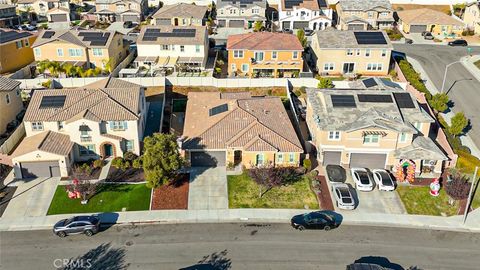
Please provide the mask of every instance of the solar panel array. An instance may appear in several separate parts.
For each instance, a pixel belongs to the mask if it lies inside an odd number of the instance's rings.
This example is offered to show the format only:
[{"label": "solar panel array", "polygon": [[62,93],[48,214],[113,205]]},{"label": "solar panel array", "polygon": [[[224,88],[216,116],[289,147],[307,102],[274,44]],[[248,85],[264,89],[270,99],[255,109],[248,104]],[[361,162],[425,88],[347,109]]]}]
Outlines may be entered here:
[{"label": "solar panel array", "polygon": [[45,31],[42,37],[43,38],[50,38],[55,35],[55,31]]},{"label": "solar panel array", "polygon": [[209,116],[213,116],[224,112],[228,111],[228,104],[223,104],[218,106],[217,106],[210,109],[209,112]]},{"label": "solar panel array", "polygon": [[356,103],[353,95],[331,95],[331,99],[333,107],[341,107],[354,108],[356,107]]},{"label": "solar panel array", "polygon": [[105,46],[107,42],[110,35],[110,33],[108,32],[91,32],[86,31],[78,33],[78,36],[83,37],[83,41],[87,41],[91,43],[89,44],[92,46]]},{"label": "solar panel array", "polygon": [[388,44],[382,32],[354,32],[354,34],[358,44],[363,45],[367,44],[374,45],[384,45]]},{"label": "solar panel array", "polygon": [[264,0],[225,0],[221,2],[229,2],[233,4],[238,4],[236,3],[245,4],[253,4],[255,2],[261,2]]},{"label": "solar panel array", "polygon": [[413,101],[409,93],[393,93],[394,96],[399,108],[415,108],[414,102]]},{"label": "solar panel array", "polygon": [[369,88],[375,86],[377,86],[378,85],[375,80],[374,78],[368,78],[370,79],[366,79],[362,81],[365,86],[365,87]]},{"label": "solar panel array", "polygon": [[59,108],[63,107],[65,102],[66,96],[64,95],[61,95],[57,96],[43,96],[40,104],[40,108]]},{"label": "solar panel array", "polygon": [[393,103],[393,99],[392,99],[391,95],[387,95],[371,94],[357,94],[359,102],[364,102],[383,103]]},{"label": "solar panel array", "polygon": [[161,32],[161,29],[147,29],[145,32],[142,40],[145,41],[155,41],[160,37],[166,37],[164,38],[170,37],[191,38],[195,37],[196,35],[196,29],[173,29],[172,32]]},{"label": "solar panel array", "polygon": [[12,41],[17,39],[24,38],[31,36],[33,34],[27,33],[29,32],[24,32],[8,31],[0,30],[0,44],[1,44]]},{"label": "solar panel array", "polygon": [[303,0],[285,0],[285,8],[291,9],[292,7],[297,6],[305,1]]}]

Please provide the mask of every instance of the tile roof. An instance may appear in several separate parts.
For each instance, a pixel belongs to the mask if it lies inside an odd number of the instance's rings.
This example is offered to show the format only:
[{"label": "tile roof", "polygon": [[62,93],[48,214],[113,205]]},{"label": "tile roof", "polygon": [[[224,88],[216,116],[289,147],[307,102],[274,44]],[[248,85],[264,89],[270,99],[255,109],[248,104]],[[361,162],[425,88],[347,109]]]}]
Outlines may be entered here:
[{"label": "tile roof", "polygon": [[[207,30],[205,26],[182,26],[160,25],[148,25],[141,28],[140,34],[137,40],[137,44],[142,45],[142,44],[175,45],[201,45],[205,44],[206,40],[208,39]],[[158,38],[154,41],[147,41],[143,40],[145,33],[147,29],[160,29],[161,32],[165,32],[170,33],[175,29],[195,29],[195,37],[164,37]]]},{"label": "tile roof", "polygon": [[326,2],[326,0],[307,0],[299,1],[294,5],[292,5],[292,8],[287,8],[285,2],[289,0],[282,0],[282,10],[293,10],[293,6],[297,7],[298,8],[303,8],[311,10],[321,10],[321,8],[327,8],[328,6]]},{"label": "tile roof", "polygon": [[373,9],[377,7],[381,7],[392,10],[392,6],[389,0],[341,0],[337,3],[342,9],[343,10],[351,10],[355,11],[356,10],[365,11]]},{"label": "tile roof", "polygon": [[[242,4],[242,8],[250,8],[254,6],[259,6],[265,8],[266,8],[267,4],[267,0],[253,0],[249,1],[233,0],[216,0],[216,5],[217,9],[220,8],[227,6],[231,6],[239,8],[240,8]],[[243,7],[244,4],[247,7]]]},{"label": "tile roof", "polygon": [[0,28],[0,44],[3,44],[9,42],[13,42],[19,39],[22,39],[29,38],[35,35],[30,32],[17,30],[8,29],[4,28]]},{"label": "tile roof", "polygon": [[[141,90],[141,86],[137,85],[126,87],[116,87],[122,83],[118,82],[103,83],[109,79],[103,80],[81,88],[71,89],[38,90],[33,93],[30,103],[25,114],[24,121],[73,121],[79,119],[88,119],[94,121],[115,121],[138,120],[139,102]],[[44,108],[39,107],[44,96],[66,96],[65,102],[63,107],[55,108],[50,107]],[[130,86],[130,83],[125,84]]]},{"label": "tile roof", "polygon": [[249,33],[234,35],[230,35],[227,40],[227,50],[237,49],[244,50],[290,50],[303,51],[303,47],[296,36],[292,34],[284,33],[260,32],[253,32]]},{"label": "tile roof", "polygon": [[[245,151],[268,151],[291,152],[303,152],[302,146],[280,98],[274,97],[254,97],[244,98],[242,94],[240,99],[235,99],[233,94],[224,96],[218,92],[189,92],[188,97],[183,137],[185,138],[184,149],[225,149],[230,147],[241,148]],[[228,111],[211,116],[209,114],[210,109],[223,104],[228,104]]]},{"label": "tile roof", "polygon": [[3,91],[11,91],[13,90],[21,84],[20,82],[6,77],[1,76],[0,79],[0,92]]},{"label": "tile roof", "polygon": [[59,155],[65,156],[69,155],[74,143],[70,141],[70,137],[67,135],[51,131],[45,131],[38,134],[28,137],[24,138],[20,144],[15,150],[12,155],[12,157],[16,157],[39,150],[42,151]]},{"label": "tile roof", "polygon": [[398,17],[404,22],[408,24],[433,24],[452,25],[463,26],[464,23],[442,12],[425,8],[418,9],[399,11],[397,13]]},{"label": "tile roof", "polygon": [[400,159],[426,160],[450,160],[441,149],[436,145],[434,141],[427,137],[419,136],[413,140],[412,144],[408,146],[398,149],[394,151],[394,157]]},{"label": "tile roof", "polygon": [[[110,45],[115,35],[120,33],[115,31],[97,30],[75,30],[71,29],[69,30],[44,30],[40,31],[36,41],[32,44],[32,48],[36,47],[55,41],[63,41],[74,44],[79,46],[88,48],[93,47],[97,47],[108,48]],[[90,45],[91,41],[83,41],[84,37],[77,35],[82,32],[110,33],[106,43],[102,46],[94,46]],[[43,35],[45,31],[55,32],[52,36],[48,38],[44,38]]]},{"label": "tile roof", "polygon": [[[366,31],[361,31],[347,30],[343,31],[337,30],[333,28],[329,28],[322,31],[318,31],[314,34],[313,38],[317,39],[319,47],[323,49],[324,48],[338,49],[357,48],[380,48],[393,49],[393,46],[389,39],[387,34],[383,31],[377,31],[382,33],[387,43],[388,44],[358,44],[357,40],[355,36],[355,32],[364,32]],[[367,32],[373,32],[372,30]]]},{"label": "tile roof", "polygon": [[208,10],[208,6],[202,6],[191,4],[182,3],[178,3],[174,5],[166,5],[159,9],[152,17],[155,18],[166,18],[179,17],[190,18],[203,19],[205,15]]}]

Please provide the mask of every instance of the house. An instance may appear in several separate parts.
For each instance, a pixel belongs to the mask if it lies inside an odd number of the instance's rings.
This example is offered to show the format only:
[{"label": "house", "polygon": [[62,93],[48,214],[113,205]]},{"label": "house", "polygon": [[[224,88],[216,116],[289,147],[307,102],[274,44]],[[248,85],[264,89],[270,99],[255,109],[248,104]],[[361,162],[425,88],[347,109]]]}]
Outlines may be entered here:
[{"label": "house", "polygon": [[393,47],[386,33],[382,31],[358,31],[350,30],[340,31],[332,28],[324,31],[317,31],[312,38],[311,49],[313,52],[311,60],[316,63],[319,75],[349,75],[354,76],[358,74],[374,76],[383,76],[388,74]]},{"label": "house", "polygon": [[16,13],[16,6],[11,4],[6,4],[0,3],[0,27],[4,27],[17,25],[20,24],[19,16]]},{"label": "house", "polygon": [[267,0],[253,0],[249,1],[237,0],[217,0],[216,3],[216,23],[218,27],[237,28],[252,28],[255,22],[260,22],[265,23],[267,19],[266,18]]},{"label": "house", "polygon": [[294,1],[288,0],[281,0],[279,3],[279,8],[278,12],[280,25],[280,29],[300,29],[323,30],[332,25],[333,10],[329,6],[326,0],[298,0]]},{"label": "house", "polygon": [[34,91],[23,121],[27,135],[13,153],[12,158],[16,178],[68,176],[73,162],[110,157],[122,157],[125,152],[132,152],[139,155],[145,124],[146,106],[144,88],[138,85],[114,78],[107,78],[79,88],[73,89],[58,89]]},{"label": "house", "polygon": [[465,10],[463,16],[463,21],[468,29],[473,30],[476,34],[480,33],[480,2],[476,1],[466,5]]},{"label": "house", "polygon": [[117,21],[123,22],[128,21],[139,23],[143,20],[147,13],[148,7],[148,0],[95,0],[95,15],[96,13],[98,21],[111,23]]},{"label": "house", "polygon": [[149,68],[153,72],[157,70],[164,72],[168,70],[194,70],[199,71],[205,68],[208,57],[208,34],[205,26],[192,26],[184,27],[167,25],[157,26],[146,26],[142,27],[140,34],[137,40],[137,57],[133,62],[139,67]]},{"label": "house", "polygon": [[[26,19],[34,21],[42,21],[47,19],[47,15],[48,11],[55,8],[59,8],[66,9],[70,10],[70,0],[18,0],[17,5],[18,10],[19,10],[23,17],[27,16]],[[56,20],[55,15],[54,18]]]},{"label": "house", "polygon": [[71,21],[70,14],[70,9],[68,8],[60,7],[56,7],[47,11],[47,20],[50,22],[69,22]]},{"label": "house", "polygon": [[464,23],[461,21],[456,19],[451,16],[439,11],[434,10],[425,8],[421,8],[423,9],[418,9],[399,11],[397,13],[399,20],[400,29],[407,33],[420,33],[424,31],[428,31],[435,35],[460,35],[464,29]]},{"label": "house", "polygon": [[[402,89],[370,89],[371,85],[377,84],[380,80],[371,78],[362,81],[364,88],[346,89],[307,89],[307,106],[306,121],[312,138],[312,142],[317,150],[319,162],[324,165],[333,164],[349,167],[363,167],[371,169],[381,168],[395,171],[401,168],[406,164],[411,165],[415,169],[416,175],[438,177],[449,160],[445,152],[432,137],[434,136],[435,120],[417,101],[410,93]],[[386,85],[393,83],[383,80]]]},{"label": "house", "polygon": [[266,77],[298,77],[299,73],[303,70],[303,58],[302,60],[303,47],[295,35],[286,33],[262,32],[253,32],[244,34],[230,35],[227,41],[228,61],[229,69],[228,67],[229,76]]},{"label": "house", "polygon": [[237,93],[205,92],[189,92],[186,110],[184,130],[181,142],[182,148],[185,152],[186,159],[190,161],[191,166],[232,166],[243,165],[247,168],[272,162],[276,166],[300,166],[300,156],[303,152],[302,146],[297,136],[293,126],[280,98],[276,97],[251,97],[249,92]]},{"label": "house", "polygon": [[337,28],[340,30],[359,30],[382,29],[391,28],[394,22],[393,10],[389,0],[340,0],[336,6],[337,14]]},{"label": "house", "polygon": [[36,62],[44,60],[56,61],[61,63],[66,62],[86,68],[96,68],[94,67],[106,68],[108,62],[111,69],[115,68],[128,54],[128,48],[123,41],[123,35],[115,31],[91,30],[44,30],[39,33],[37,40],[33,43],[32,47],[34,52]]},{"label": "house", "polygon": [[200,26],[204,25],[207,19],[208,13],[208,7],[204,6],[199,6],[192,4],[179,3],[174,5],[167,5],[160,8],[152,17],[153,18],[152,23],[154,25],[162,25],[185,26]]},{"label": "house", "polygon": [[0,106],[1,110],[0,119],[0,135],[7,131],[7,125],[11,122],[16,120],[16,116],[23,110],[23,103],[21,97],[21,92],[19,87],[20,83],[19,81],[13,80],[6,77],[0,77]]},{"label": "house", "polygon": [[37,35],[33,33],[25,31],[20,31],[8,29],[0,29],[0,74],[10,73],[18,70],[34,61],[34,57],[33,52],[31,45],[36,41]]}]

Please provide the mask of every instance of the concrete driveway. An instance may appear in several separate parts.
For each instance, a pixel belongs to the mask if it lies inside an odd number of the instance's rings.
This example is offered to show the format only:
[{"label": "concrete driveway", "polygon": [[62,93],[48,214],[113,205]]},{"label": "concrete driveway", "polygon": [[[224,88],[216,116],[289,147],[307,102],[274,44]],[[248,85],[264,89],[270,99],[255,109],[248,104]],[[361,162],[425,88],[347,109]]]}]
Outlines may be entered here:
[{"label": "concrete driveway", "polygon": [[205,210],[228,209],[228,199],[227,182],[226,167],[192,167],[190,170],[190,182],[189,187],[188,210]]}]

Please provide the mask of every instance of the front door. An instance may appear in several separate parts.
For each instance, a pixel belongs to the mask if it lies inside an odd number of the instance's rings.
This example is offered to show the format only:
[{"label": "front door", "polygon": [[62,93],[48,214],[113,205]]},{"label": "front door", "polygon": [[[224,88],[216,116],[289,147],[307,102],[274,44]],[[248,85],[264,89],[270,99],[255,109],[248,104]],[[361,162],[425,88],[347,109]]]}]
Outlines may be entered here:
[{"label": "front door", "polygon": [[113,146],[110,144],[106,144],[105,143],[104,148],[105,157],[111,157],[113,154]]},{"label": "front door", "polygon": [[242,151],[240,150],[235,150],[234,153],[234,164],[237,165],[241,163],[242,159]]},{"label": "front door", "polygon": [[178,18],[174,18],[174,25],[177,26],[178,26],[179,23]]},{"label": "front door", "polygon": [[354,69],[355,63],[344,63],[343,66],[343,72],[344,74],[348,74],[353,73]]}]

